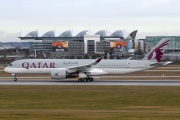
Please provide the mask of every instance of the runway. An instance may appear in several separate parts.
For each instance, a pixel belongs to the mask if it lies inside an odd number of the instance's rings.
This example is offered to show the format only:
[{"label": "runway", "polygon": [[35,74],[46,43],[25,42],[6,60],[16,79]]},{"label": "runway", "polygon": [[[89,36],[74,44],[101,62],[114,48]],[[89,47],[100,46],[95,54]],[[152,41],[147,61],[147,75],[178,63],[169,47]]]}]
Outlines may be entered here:
[{"label": "runway", "polygon": [[47,86],[51,85],[68,86],[100,86],[180,86],[180,80],[95,80],[92,82],[79,82],[76,80],[65,80],[61,81],[45,80],[19,80],[15,82],[16,81],[8,80],[0,80],[0,85],[24,85],[28,86],[29,85],[39,85],[39,86],[43,85],[47,85]]}]

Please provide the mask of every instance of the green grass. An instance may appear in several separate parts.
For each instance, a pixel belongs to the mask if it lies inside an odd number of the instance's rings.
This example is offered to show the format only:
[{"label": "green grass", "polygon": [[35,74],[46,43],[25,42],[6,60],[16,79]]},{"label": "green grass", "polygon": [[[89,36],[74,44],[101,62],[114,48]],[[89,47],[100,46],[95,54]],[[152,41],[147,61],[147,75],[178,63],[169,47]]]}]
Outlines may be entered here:
[{"label": "green grass", "polygon": [[117,120],[121,119],[128,120],[174,120],[180,118],[180,87],[142,87],[140,86],[136,87],[114,86],[0,86],[0,119],[5,120],[10,119],[33,120],[70,119],[85,119],[89,120],[93,119],[106,120],[113,119]]}]

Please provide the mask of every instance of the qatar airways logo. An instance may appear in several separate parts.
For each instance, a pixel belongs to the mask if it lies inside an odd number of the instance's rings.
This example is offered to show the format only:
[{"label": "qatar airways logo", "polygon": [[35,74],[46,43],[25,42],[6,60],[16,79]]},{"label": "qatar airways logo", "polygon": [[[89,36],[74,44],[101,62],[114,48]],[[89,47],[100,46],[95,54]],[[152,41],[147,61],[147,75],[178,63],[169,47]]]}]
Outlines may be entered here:
[{"label": "qatar airways logo", "polygon": [[31,63],[25,62],[23,64],[22,62],[22,67],[27,69],[30,68],[55,68],[55,63],[53,62],[48,63],[44,62],[46,63],[41,62],[33,63],[35,62]]},{"label": "qatar airways logo", "polygon": [[58,71],[55,75],[56,76],[58,76],[58,72],[59,73]]},{"label": "qatar airways logo", "polygon": [[161,44],[155,49],[147,56],[148,60],[150,60],[154,58],[156,58],[156,59],[159,63],[161,59],[165,50],[165,46],[166,48],[170,40],[168,40],[166,41]]}]

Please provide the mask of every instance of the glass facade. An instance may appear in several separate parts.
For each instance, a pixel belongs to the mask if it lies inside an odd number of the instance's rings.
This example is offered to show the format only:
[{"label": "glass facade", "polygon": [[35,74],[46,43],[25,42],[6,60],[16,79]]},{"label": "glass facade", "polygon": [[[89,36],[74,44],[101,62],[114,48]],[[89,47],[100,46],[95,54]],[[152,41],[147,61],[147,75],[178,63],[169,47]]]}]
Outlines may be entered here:
[{"label": "glass facade", "polygon": [[154,47],[157,42],[158,42],[163,38],[169,38],[170,40],[170,42],[167,48],[166,52],[179,52],[180,50],[180,36],[148,36],[147,35],[146,40],[148,44],[148,48],[149,50],[153,48],[151,47]]},{"label": "glass facade", "polygon": [[37,41],[35,42],[29,42],[29,48],[30,52],[34,52],[36,49],[37,53],[38,51],[41,52],[43,48],[42,46],[42,42],[41,41]]},{"label": "glass facade", "polygon": [[80,56],[84,54],[84,42],[75,42],[72,41],[68,42],[68,54],[71,55],[78,56],[76,55]]},{"label": "glass facade", "polygon": [[104,53],[106,51],[110,50],[110,42],[102,41],[100,42],[96,42],[96,52],[99,53]]},{"label": "glass facade", "polygon": [[87,45],[87,49],[89,54],[93,54],[95,51],[95,44],[94,40],[88,40]]}]

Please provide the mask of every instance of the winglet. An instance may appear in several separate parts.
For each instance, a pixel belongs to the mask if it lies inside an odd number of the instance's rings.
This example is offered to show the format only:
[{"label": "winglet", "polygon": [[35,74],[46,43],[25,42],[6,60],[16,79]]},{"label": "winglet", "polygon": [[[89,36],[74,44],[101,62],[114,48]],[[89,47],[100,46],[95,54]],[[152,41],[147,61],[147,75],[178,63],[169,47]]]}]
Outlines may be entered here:
[{"label": "winglet", "polygon": [[95,63],[99,63],[102,59],[102,57],[97,60],[96,61]]},{"label": "winglet", "polygon": [[101,61],[103,57],[102,57],[98,59],[93,63],[90,65],[96,65]]}]

